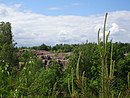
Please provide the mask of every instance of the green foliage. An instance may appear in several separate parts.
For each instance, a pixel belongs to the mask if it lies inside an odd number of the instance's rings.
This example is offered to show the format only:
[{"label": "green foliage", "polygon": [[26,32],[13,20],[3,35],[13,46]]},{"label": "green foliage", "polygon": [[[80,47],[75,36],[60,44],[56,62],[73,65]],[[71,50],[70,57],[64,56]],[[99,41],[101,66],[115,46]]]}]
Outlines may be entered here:
[{"label": "green foliage", "polygon": [[18,60],[17,59],[16,55],[16,51],[14,47],[12,36],[11,27],[11,25],[8,21],[7,23],[1,22],[0,25],[0,60],[4,60],[7,64],[8,63],[10,68],[17,65]]},{"label": "green foliage", "polygon": [[35,58],[37,57],[31,52],[26,50],[25,51],[25,52],[20,55],[19,60],[21,62],[28,62],[30,59]]},{"label": "green foliage", "polygon": [[[28,51],[24,52],[19,58],[19,61],[24,63],[21,67],[20,65],[18,69],[12,73],[12,69],[16,69],[15,65],[17,65],[17,58],[12,38],[11,26],[10,23],[6,23],[2,22],[0,25],[0,97],[3,98],[129,98],[130,94],[129,95],[130,89],[130,44],[126,43],[112,43],[112,41],[108,42],[109,35],[110,31],[106,35],[106,23],[107,15],[106,13],[104,24],[103,34],[103,38],[101,40],[99,36],[101,31],[99,29],[98,36],[98,45],[95,43],[89,43],[73,45],[62,44],[54,46],[52,48],[43,44],[41,46],[31,47],[31,49],[42,50],[51,50],[55,52],[70,52],[74,51],[72,55],[68,57],[68,62],[65,68],[59,64],[56,60],[52,60],[50,64],[47,69],[44,69],[42,60],[37,58],[35,55]],[[28,48],[24,46],[25,50]]]},{"label": "green foliage", "polygon": [[73,49],[73,45],[63,44],[58,44],[52,47],[52,51],[65,52],[71,52]]},{"label": "green foliage", "polygon": [[44,44],[41,45],[36,49],[41,50],[46,50],[46,51],[50,50],[51,47],[48,46]]},{"label": "green foliage", "polygon": [[13,88],[12,80],[13,81],[15,79],[12,74],[14,74],[15,73],[14,68],[15,70],[18,62],[18,60],[16,54],[16,50],[15,50],[13,41],[12,38],[11,25],[8,21],[7,23],[1,22],[0,25],[0,96],[1,98],[5,98],[11,94],[9,94],[10,92]]},{"label": "green foliage", "polygon": [[[54,94],[54,90],[58,88],[56,84],[54,83],[59,83],[59,80],[62,74],[61,72],[62,72],[60,67],[61,66],[53,62],[49,68],[47,69],[49,70],[42,69],[44,68],[39,68],[36,62],[35,61],[37,60],[33,60],[28,62],[27,62],[24,68],[22,69],[17,77],[16,89],[18,93],[18,97],[24,96],[25,97],[43,97],[48,98],[46,97],[51,95],[49,94]],[[52,87],[54,86],[54,89]]]},{"label": "green foliage", "polygon": [[128,55],[124,57],[124,60],[123,58],[119,60],[116,66],[117,67],[115,71],[116,73],[115,74],[117,78],[115,82],[114,81],[114,86],[116,90],[123,91],[125,91],[127,87],[127,75],[130,70],[130,53],[128,53]]}]

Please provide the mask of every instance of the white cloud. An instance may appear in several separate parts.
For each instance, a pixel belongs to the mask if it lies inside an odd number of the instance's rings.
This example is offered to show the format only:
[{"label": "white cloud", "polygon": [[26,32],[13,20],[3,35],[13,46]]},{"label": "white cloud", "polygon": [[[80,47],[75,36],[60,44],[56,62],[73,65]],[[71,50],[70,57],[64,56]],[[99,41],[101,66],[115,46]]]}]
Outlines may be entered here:
[{"label": "white cloud", "polygon": [[118,25],[116,23],[112,23],[111,26],[112,26],[109,30],[110,32],[115,33],[119,32],[119,30],[120,30]]},{"label": "white cloud", "polygon": [[14,5],[17,9],[18,8],[22,7],[22,4],[16,4]]},{"label": "white cloud", "polygon": [[62,10],[62,8],[58,7],[49,7],[48,10]]},{"label": "white cloud", "polygon": [[[40,14],[38,14],[28,11],[24,11],[25,9],[22,11],[20,10],[22,9],[20,3],[19,5],[9,6],[2,4],[0,4],[0,21],[4,21],[7,22],[7,21],[11,22],[12,26],[13,36],[14,34],[14,39],[18,44],[18,46],[28,46],[39,45],[43,43],[50,45],[53,45],[59,43],[81,43],[87,41],[85,40],[97,42],[97,34],[98,28],[102,28],[103,21],[104,15],[83,16],[71,16],[73,15],[67,16],[48,16]],[[130,11],[118,11],[114,12],[110,12],[108,16],[107,27],[107,31],[110,30],[111,32],[111,38],[113,38],[115,42],[116,41],[130,42],[130,37],[129,39],[130,31]]]}]

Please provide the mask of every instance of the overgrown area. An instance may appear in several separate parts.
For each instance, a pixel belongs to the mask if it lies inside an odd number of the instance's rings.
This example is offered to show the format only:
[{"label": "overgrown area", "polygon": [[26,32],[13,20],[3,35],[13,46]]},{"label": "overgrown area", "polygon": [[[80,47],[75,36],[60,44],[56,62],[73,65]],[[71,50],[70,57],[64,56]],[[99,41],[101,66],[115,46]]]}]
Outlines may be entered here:
[{"label": "overgrown area", "polygon": [[[110,32],[106,33],[106,25],[107,13],[104,22],[104,29],[98,31],[98,43],[91,43],[87,42],[83,44],[67,45],[68,44],[62,45],[62,44],[51,47],[44,44],[40,46],[36,46],[28,48],[30,51],[31,49],[38,50],[43,50],[50,51],[54,53],[67,52],[72,52],[72,54],[65,58],[68,60],[66,65],[62,66],[56,59],[52,59],[50,64],[49,64],[48,68],[45,68],[45,65],[42,60],[37,57],[36,55],[29,51],[24,52],[23,54],[18,56],[18,51],[23,49],[27,49],[26,47],[18,48],[15,47],[15,43],[13,42],[11,28],[11,24],[7,22],[8,23],[1,22],[0,25],[0,97],[3,98],[130,98],[130,43],[124,43],[118,42],[114,43],[108,40]],[[100,38],[101,33],[103,36],[103,38]]]}]

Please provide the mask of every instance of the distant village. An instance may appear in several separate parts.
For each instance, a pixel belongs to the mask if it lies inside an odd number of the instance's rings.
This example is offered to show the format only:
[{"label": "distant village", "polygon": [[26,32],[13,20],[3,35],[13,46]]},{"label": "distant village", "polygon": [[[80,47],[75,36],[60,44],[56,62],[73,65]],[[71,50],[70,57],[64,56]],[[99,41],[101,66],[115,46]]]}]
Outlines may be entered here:
[{"label": "distant village", "polygon": [[[45,67],[47,69],[50,64],[52,61],[52,60],[56,60],[59,65],[60,63],[61,67],[62,65],[64,69],[66,65],[67,65],[68,61],[67,57],[71,55],[73,53],[71,52],[65,52],[59,53],[55,53],[48,51],[42,50],[38,50],[30,49],[32,50],[28,49],[21,49],[23,50],[19,50],[17,54],[19,56],[23,54],[24,52],[28,51],[34,54],[38,59],[42,60],[42,62],[44,66],[42,67]],[[19,66],[22,66],[23,62],[19,62]]]}]

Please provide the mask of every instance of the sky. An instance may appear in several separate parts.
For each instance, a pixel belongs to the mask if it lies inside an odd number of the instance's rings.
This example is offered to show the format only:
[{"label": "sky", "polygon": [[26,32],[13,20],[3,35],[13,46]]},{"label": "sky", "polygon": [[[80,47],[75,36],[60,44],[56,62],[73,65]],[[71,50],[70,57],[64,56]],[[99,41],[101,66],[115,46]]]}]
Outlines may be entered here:
[{"label": "sky", "polygon": [[129,3],[130,5],[130,0],[0,0],[0,21],[9,22],[10,22],[12,26],[13,38],[19,47],[24,46],[35,46],[40,45],[44,43],[48,45],[53,45],[62,43],[63,44],[85,43],[87,39],[90,42],[97,42],[97,32],[99,28],[103,29],[103,22],[105,13],[108,12],[108,15],[107,28],[106,32],[111,31],[110,38],[111,40],[112,38],[114,42],[130,42],[130,8]]}]

